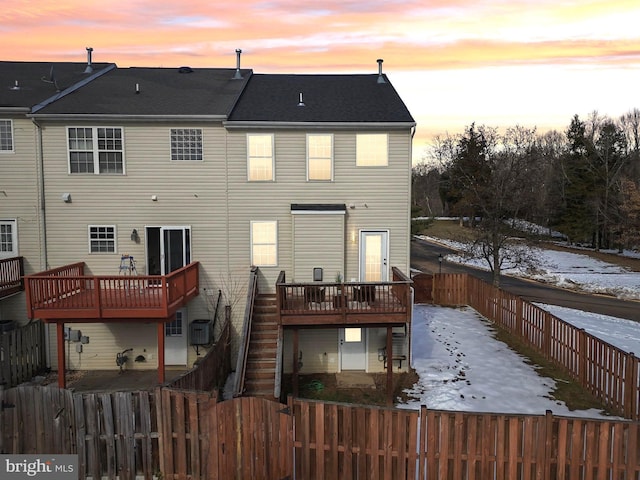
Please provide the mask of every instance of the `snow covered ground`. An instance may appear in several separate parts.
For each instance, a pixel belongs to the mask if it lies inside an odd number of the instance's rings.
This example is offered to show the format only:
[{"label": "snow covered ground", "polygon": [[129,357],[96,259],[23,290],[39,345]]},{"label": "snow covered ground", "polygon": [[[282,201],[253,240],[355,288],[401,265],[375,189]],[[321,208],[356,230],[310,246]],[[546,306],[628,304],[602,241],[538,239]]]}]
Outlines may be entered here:
[{"label": "snow covered ground", "polygon": [[[412,329],[413,344],[412,359],[420,380],[408,392],[415,400],[398,406],[417,409],[421,404],[434,409],[462,411],[543,414],[548,409],[555,414],[586,417],[602,417],[597,410],[569,411],[565,404],[549,397],[555,381],[537,375],[533,366],[526,364],[520,356],[492,337],[493,328],[489,322],[471,309],[455,309],[433,306],[415,305]],[[592,259],[585,255],[545,250],[538,251],[545,281],[561,286],[566,282],[583,291],[612,293],[623,298],[640,299],[640,273],[627,271],[611,264]],[[640,323],[561,307],[539,304],[543,308],[566,321],[626,351],[640,353]],[[531,277],[526,273],[513,270],[509,274]],[[447,261],[465,261],[448,255]]]},{"label": "snow covered ground", "polygon": [[[612,295],[624,299],[635,299],[640,300],[640,272],[631,272],[619,266],[594,259],[584,254],[533,248],[533,254],[536,260],[536,271],[529,271],[519,268],[508,268],[502,271],[505,275],[509,275],[532,279],[562,287],[586,292]],[[445,256],[444,261],[455,263],[464,263],[482,269],[489,270],[485,261],[476,259],[469,260],[460,255],[452,255]],[[437,242],[462,251],[465,246],[458,242],[433,238],[420,235],[418,238]],[[637,253],[624,251],[625,255],[638,257]]]}]

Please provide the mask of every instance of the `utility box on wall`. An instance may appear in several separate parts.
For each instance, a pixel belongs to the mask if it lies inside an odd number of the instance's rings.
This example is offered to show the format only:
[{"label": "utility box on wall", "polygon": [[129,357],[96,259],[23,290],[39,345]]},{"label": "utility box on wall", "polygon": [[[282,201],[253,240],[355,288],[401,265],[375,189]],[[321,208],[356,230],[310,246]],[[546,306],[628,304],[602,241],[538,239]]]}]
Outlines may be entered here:
[{"label": "utility box on wall", "polygon": [[210,321],[207,319],[198,319],[193,321],[190,325],[190,338],[192,346],[203,345],[207,345],[211,343],[213,334]]}]

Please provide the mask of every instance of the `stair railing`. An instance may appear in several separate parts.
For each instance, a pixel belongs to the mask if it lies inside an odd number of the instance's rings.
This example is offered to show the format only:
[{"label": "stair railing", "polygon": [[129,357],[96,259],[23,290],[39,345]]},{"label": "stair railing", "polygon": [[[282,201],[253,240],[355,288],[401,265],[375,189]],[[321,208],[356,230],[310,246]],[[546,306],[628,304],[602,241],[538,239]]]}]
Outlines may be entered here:
[{"label": "stair railing", "polygon": [[242,396],[244,390],[247,358],[250,341],[251,329],[255,302],[258,292],[258,276],[259,268],[254,266],[251,269],[245,312],[241,334],[235,373],[235,383],[233,393],[234,397]]}]

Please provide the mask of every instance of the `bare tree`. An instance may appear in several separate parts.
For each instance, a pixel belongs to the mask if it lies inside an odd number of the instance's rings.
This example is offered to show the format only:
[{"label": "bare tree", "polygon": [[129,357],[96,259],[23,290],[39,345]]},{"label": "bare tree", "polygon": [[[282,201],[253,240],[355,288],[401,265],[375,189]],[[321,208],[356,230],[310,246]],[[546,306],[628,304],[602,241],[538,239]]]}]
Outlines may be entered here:
[{"label": "bare tree", "polygon": [[541,177],[537,160],[537,142],[535,130],[518,126],[508,129],[504,135],[498,137],[496,130],[484,127],[476,128],[473,124],[461,138],[457,145],[456,155],[447,172],[450,179],[449,197],[461,211],[465,210],[481,219],[477,225],[472,224],[475,240],[465,253],[468,257],[483,258],[492,272],[494,285],[499,286],[501,272],[505,266],[527,266],[535,262],[527,250],[515,248],[512,241],[514,229],[511,220],[526,218],[529,207],[538,193],[530,179]]}]

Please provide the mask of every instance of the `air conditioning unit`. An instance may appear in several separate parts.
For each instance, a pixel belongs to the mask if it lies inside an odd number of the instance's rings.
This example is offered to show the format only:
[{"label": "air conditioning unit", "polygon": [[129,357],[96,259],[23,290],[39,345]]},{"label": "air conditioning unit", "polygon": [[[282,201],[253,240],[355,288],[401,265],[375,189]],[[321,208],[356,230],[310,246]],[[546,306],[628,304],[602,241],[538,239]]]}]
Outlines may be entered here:
[{"label": "air conditioning unit", "polygon": [[211,344],[213,333],[209,319],[198,319],[193,321],[190,325],[190,340],[192,346],[207,345]]}]

